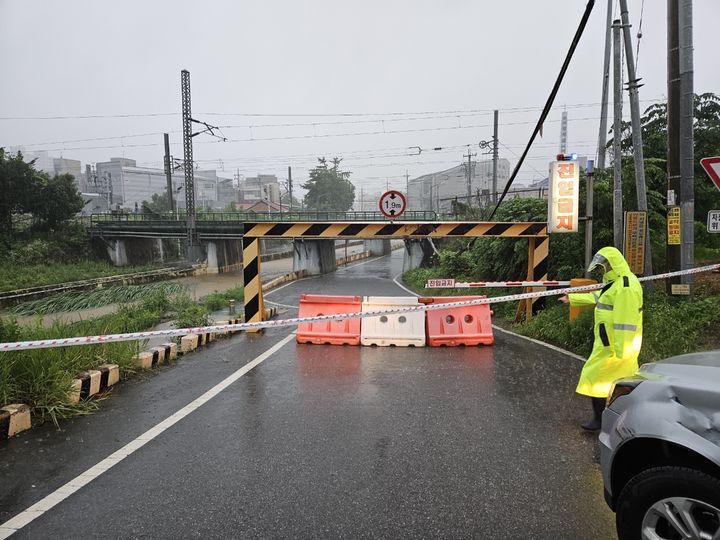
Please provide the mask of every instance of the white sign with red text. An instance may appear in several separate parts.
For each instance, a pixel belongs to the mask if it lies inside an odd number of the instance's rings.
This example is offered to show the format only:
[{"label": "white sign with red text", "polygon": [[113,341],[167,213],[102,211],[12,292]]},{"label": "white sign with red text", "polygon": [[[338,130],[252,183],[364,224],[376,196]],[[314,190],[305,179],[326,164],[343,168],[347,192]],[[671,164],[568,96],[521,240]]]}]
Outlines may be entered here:
[{"label": "white sign with red text", "polygon": [[548,233],[578,232],[579,202],[579,161],[553,161],[550,165],[548,201]]}]

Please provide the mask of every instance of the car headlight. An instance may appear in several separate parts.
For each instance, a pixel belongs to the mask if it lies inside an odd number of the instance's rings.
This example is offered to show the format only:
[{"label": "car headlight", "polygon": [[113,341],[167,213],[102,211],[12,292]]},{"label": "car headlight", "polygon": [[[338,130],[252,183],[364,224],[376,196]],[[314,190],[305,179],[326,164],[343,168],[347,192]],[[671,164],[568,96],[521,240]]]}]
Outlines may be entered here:
[{"label": "car headlight", "polygon": [[609,396],[607,400],[606,406],[609,407],[618,397],[630,394],[642,381],[637,379],[630,379],[626,380],[620,380],[615,382],[612,387]]}]

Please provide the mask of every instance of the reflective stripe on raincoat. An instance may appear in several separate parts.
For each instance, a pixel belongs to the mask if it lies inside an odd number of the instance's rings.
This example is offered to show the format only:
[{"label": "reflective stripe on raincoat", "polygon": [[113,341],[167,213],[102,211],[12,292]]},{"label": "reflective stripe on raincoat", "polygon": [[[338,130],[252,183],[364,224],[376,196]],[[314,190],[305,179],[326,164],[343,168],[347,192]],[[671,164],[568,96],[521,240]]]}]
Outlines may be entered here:
[{"label": "reflective stripe on raincoat", "polygon": [[635,374],[638,369],[637,361],[642,342],[643,300],[642,287],[620,252],[615,247],[606,247],[597,252],[607,259],[611,267],[603,276],[603,282],[607,285],[600,291],[569,295],[570,304],[574,306],[589,305],[594,304],[594,342],[592,351],[582,371],[576,392],[593,397],[607,397],[615,380]]}]

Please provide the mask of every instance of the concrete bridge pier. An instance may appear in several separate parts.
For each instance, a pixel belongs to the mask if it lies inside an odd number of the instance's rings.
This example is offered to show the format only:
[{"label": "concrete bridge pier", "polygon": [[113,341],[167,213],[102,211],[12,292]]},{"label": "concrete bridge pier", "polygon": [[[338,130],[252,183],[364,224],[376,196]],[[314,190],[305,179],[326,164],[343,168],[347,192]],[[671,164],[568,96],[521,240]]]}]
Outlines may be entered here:
[{"label": "concrete bridge pier", "polygon": [[311,240],[307,239],[296,239],[293,243],[293,271],[305,270],[308,275],[314,275],[323,274],[335,271],[337,267],[335,248],[335,241],[332,239]]},{"label": "concrete bridge pier", "polygon": [[430,240],[421,238],[419,239],[404,239],[405,247],[403,265],[403,272],[404,272],[427,265],[434,252]]},{"label": "concrete bridge pier", "polygon": [[386,255],[391,253],[391,239],[369,239],[363,241],[364,247],[364,251],[370,251],[373,256],[377,256]]},{"label": "concrete bridge pier", "polygon": [[107,251],[113,266],[120,267],[127,266],[128,262],[126,242],[124,239],[113,239],[115,240],[110,240],[107,246]]},{"label": "concrete bridge pier", "polygon": [[237,240],[217,240],[213,241],[203,242],[206,253],[207,273],[212,274],[231,272],[242,267],[242,250],[241,241]]}]

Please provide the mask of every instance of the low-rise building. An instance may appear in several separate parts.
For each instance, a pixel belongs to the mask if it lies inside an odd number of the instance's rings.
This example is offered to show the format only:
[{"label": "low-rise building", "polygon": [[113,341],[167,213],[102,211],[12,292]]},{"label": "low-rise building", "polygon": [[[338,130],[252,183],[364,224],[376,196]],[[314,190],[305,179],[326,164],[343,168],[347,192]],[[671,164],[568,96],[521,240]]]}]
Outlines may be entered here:
[{"label": "low-rise building", "polygon": [[[408,185],[408,209],[446,212],[451,210],[453,200],[467,203],[468,183],[467,162],[452,168],[428,174],[409,180]],[[471,162],[470,183],[471,203],[476,204],[477,197],[491,196],[492,190],[493,164],[492,160]],[[507,182],[510,174],[510,164],[508,160],[500,158],[498,162],[497,173],[497,188],[500,193]]]}]

